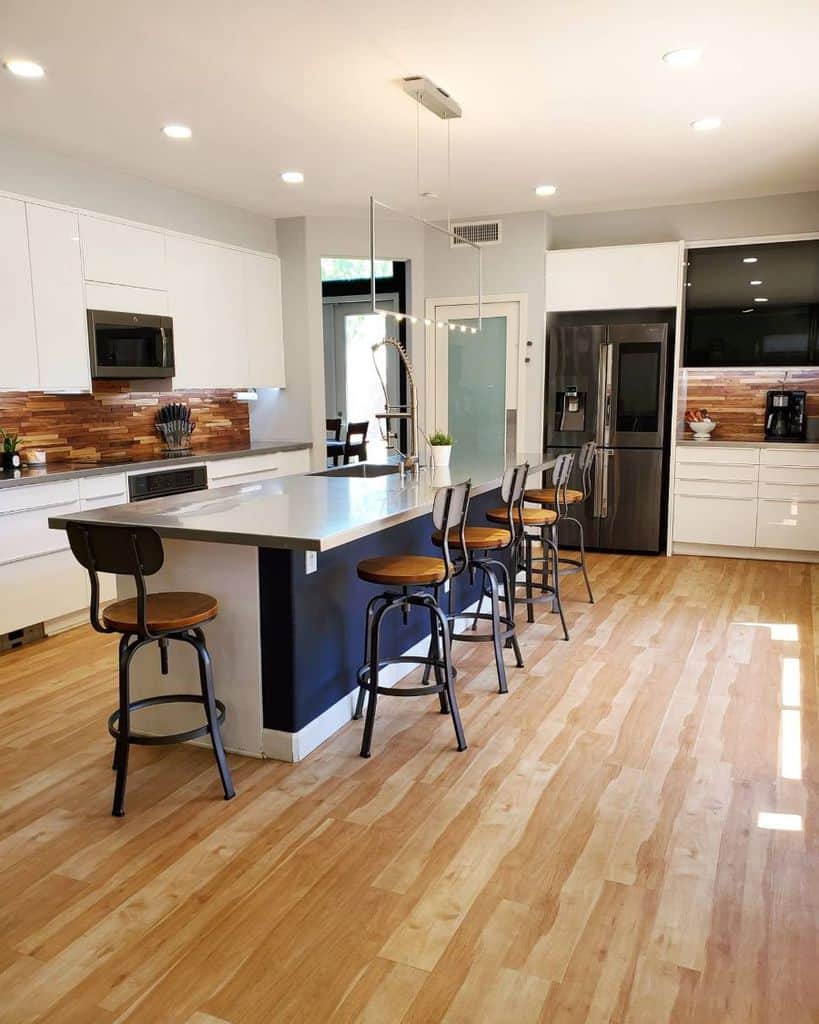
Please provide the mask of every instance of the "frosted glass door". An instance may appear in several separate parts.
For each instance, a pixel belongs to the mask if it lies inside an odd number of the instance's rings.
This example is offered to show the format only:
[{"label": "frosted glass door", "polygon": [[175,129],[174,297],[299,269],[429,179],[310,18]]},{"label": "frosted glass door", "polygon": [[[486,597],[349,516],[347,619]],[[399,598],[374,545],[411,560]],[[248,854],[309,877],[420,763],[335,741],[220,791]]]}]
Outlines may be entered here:
[{"label": "frosted glass door", "polygon": [[[507,349],[507,318],[503,316],[483,317],[481,330],[476,334],[448,331],[448,430],[456,442],[455,452],[458,459],[472,460],[476,456],[503,455],[505,444],[506,375]],[[468,319],[457,322],[477,327],[479,321]]]}]

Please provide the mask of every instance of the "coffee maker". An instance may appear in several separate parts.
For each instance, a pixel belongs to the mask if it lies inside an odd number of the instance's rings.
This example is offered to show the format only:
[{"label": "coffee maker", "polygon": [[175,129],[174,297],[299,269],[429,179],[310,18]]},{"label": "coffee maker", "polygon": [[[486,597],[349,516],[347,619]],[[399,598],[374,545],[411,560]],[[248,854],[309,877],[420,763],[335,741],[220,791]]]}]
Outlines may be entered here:
[{"label": "coffee maker", "polygon": [[806,436],[806,392],[802,390],[788,390],[780,389],[767,391],[765,426],[765,440],[770,441],[804,441]]}]

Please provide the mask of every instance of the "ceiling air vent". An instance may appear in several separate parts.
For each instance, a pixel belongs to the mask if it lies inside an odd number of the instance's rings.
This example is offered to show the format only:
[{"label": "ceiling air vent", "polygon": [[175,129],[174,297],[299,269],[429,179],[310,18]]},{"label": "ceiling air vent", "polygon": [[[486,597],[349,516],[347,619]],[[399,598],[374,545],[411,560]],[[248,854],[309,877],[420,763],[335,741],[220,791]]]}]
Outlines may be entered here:
[{"label": "ceiling air vent", "polygon": [[460,237],[451,241],[451,246],[456,247],[469,242],[480,246],[498,244],[502,241],[501,221],[482,221],[453,223],[452,232]]}]

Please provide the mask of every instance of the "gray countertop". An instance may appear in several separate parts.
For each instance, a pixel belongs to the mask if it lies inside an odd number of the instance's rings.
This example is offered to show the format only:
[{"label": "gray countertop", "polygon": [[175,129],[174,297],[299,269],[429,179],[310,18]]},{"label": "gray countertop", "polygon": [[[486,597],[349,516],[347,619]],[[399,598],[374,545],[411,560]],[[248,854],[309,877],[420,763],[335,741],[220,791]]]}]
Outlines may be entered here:
[{"label": "gray countertop", "polygon": [[498,487],[506,466],[527,462],[533,467],[550,465],[540,453],[523,454],[507,458],[499,457],[467,461],[454,460],[450,470],[424,470],[403,480],[397,474],[367,479],[345,477],[298,475],[145,501],[48,519],[51,528],[62,528],[70,521],[151,527],[167,538],[300,550],[326,551],[367,535],[429,513],[438,487],[471,479],[473,493],[480,494]]},{"label": "gray countertop", "polygon": [[140,469],[148,469],[173,465],[184,465],[231,458],[313,448],[309,441],[271,441],[254,443],[241,447],[228,447],[212,450],[192,450],[189,456],[150,456],[143,458],[104,460],[95,462],[71,461],[56,462],[43,466],[24,467],[17,476],[0,472],[0,488],[45,482],[52,482]]},{"label": "gray countertop", "polygon": [[778,449],[819,450],[819,443],[813,442],[783,442],[762,440],[758,441],[742,441],[718,440],[698,441],[692,438],[687,437],[677,441],[678,446],[706,447],[753,448]]}]

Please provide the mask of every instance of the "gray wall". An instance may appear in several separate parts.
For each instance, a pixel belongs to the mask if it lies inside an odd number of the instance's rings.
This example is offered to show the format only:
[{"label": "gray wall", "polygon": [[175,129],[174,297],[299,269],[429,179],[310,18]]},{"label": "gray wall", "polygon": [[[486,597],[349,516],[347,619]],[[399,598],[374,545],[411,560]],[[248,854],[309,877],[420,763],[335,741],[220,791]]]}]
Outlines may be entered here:
[{"label": "gray wall", "polygon": [[[544,212],[500,215],[502,223],[502,243],[483,247],[483,291],[485,295],[516,293],[526,293],[528,301],[528,320],[526,336],[534,344],[520,355],[531,358],[525,369],[526,391],[526,409],[524,431],[519,433],[518,447],[527,451],[540,450],[542,434],[543,363],[545,336],[545,284],[544,259],[550,236],[550,224]],[[476,290],[474,277],[468,272],[461,253],[452,250],[447,236],[429,234],[425,250],[425,296],[430,297],[464,297],[474,295]],[[470,220],[485,219],[471,216]]]},{"label": "gray wall", "polygon": [[277,252],[276,221],[271,218],[166,186],[107,167],[46,150],[17,139],[0,136],[0,190],[21,194],[229,243],[271,252]]},{"label": "gray wall", "polygon": [[554,216],[550,218],[551,238],[550,248],[557,249],[680,240],[711,240],[819,231],[819,192],[804,193],[600,213]]}]

